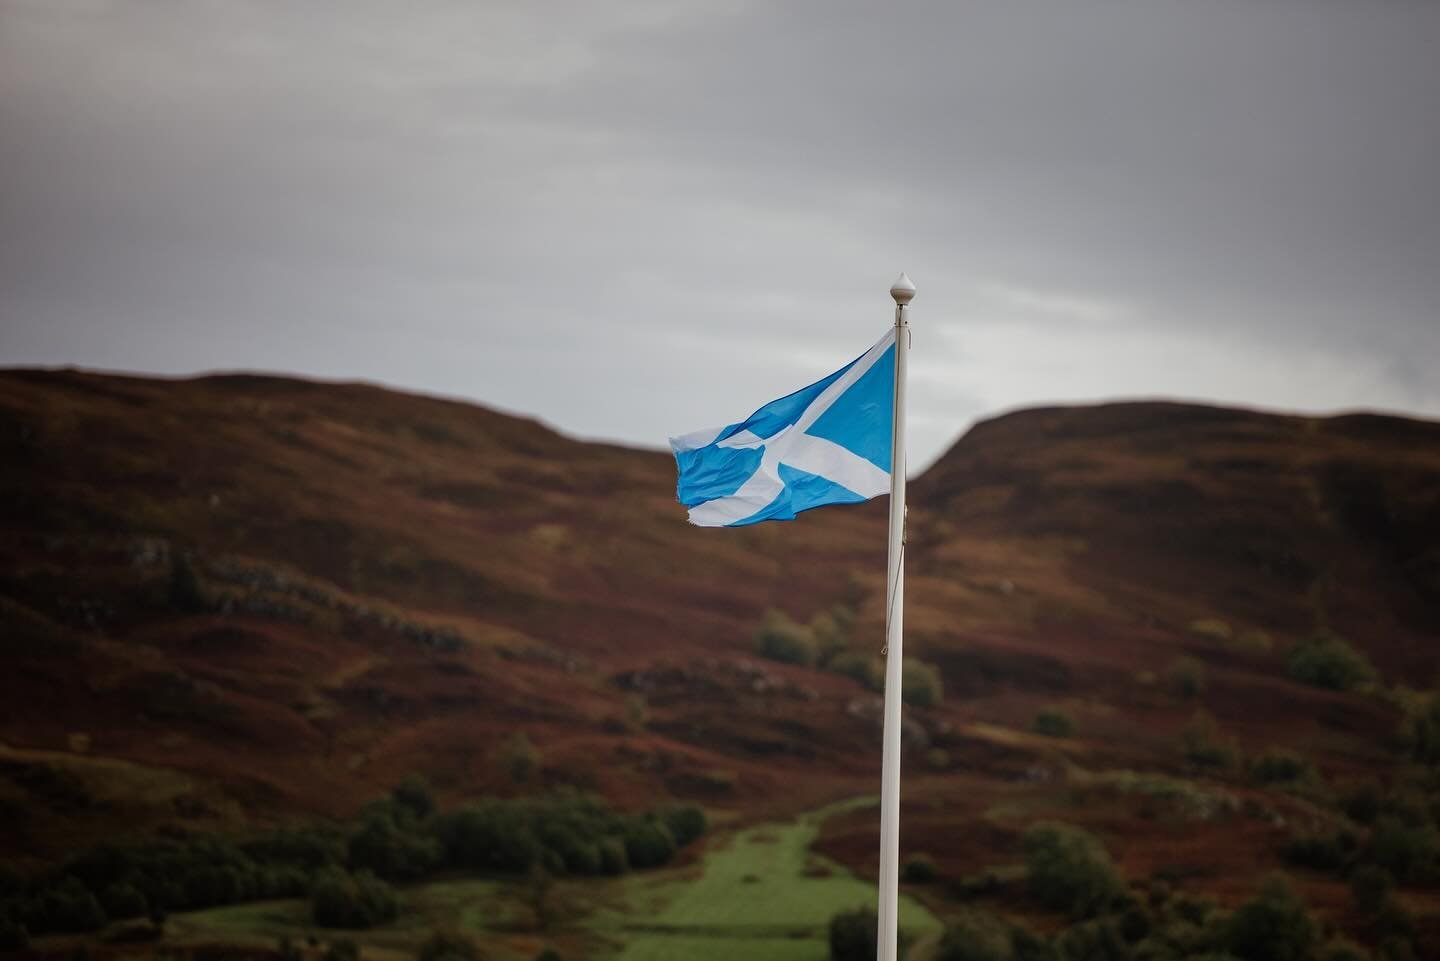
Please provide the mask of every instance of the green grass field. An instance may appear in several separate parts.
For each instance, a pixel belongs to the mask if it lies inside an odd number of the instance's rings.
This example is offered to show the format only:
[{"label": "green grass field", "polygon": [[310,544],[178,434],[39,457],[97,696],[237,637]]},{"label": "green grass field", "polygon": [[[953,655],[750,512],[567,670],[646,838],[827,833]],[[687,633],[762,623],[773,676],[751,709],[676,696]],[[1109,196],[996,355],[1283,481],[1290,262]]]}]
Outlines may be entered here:
[{"label": "green grass field", "polygon": [[[284,936],[301,943],[312,933],[324,941],[346,936],[361,946],[363,957],[375,961],[410,959],[419,943],[436,927],[471,931],[496,961],[531,958],[544,943],[558,946],[562,955],[628,961],[726,961],[739,957],[761,961],[825,961],[828,920],[838,910],[875,903],[875,887],[808,850],[826,816],[876,803],[864,797],[816,811],[791,822],[765,825],[713,838],[699,863],[610,880],[590,879],[557,882],[549,897],[557,923],[545,934],[535,933],[522,882],[481,879],[444,880],[404,888],[402,916],[394,924],[363,932],[315,931],[305,901],[262,902],[176,915],[169,920],[167,940],[175,944],[222,943],[273,947]],[[918,902],[902,897],[899,923],[906,934],[917,938],[940,930],[940,923]]]}]

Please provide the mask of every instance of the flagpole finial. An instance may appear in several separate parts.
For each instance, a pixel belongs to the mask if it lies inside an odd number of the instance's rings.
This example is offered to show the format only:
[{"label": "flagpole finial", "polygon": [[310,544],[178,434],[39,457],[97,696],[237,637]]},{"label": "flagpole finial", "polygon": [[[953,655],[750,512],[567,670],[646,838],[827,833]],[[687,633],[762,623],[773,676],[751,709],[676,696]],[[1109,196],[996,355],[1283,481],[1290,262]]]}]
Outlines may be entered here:
[{"label": "flagpole finial", "polygon": [[917,289],[903,271],[890,289],[890,293],[897,304],[903,306],[909,304],[915,295]]}]

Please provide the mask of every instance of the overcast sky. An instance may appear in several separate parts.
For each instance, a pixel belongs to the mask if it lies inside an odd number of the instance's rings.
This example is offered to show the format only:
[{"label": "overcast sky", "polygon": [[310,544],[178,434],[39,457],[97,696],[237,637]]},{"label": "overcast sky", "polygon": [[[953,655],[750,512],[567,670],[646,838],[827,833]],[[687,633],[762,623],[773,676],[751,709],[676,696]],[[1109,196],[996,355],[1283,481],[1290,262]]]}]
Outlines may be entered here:
[{"label": "overcast sky", "polygon": [[1002,0],[890,3],[677,0],[304,2],[0,0],[0,365],[62,364],[172,374],[245,367],[383,382],[532,414],[571,434],[662,447],[667,435],[730,422],[856,357],[893,321],[888,285],[903,268],[920,288],[913,310],[912,465],[927,463],[975,419],[1022,405],[1113,397],[1166,396],[1315,411],[1367,407],[1440,415],[1440,30],[1435,0]]}]

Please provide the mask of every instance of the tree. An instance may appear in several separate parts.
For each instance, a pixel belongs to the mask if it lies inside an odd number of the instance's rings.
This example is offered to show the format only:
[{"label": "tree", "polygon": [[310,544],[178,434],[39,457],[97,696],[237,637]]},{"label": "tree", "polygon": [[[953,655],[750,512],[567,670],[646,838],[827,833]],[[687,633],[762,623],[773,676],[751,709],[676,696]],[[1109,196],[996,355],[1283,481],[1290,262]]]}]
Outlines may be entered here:
[{"label": "tree", "polygon": [[1092,834],[1076,826],[1053,822],[1043,822],[1032,827],[1025,833],[1022,843],[1026,859],[1028,889],[1043,905],[1082,918],[1092,916],[1108,907],[1124,891],[1120,875],[1103,847]]},{"label": "tree", "polygon": [[1068,738],[1074,733],[1075,725],[1071,716],[1063,710],[1057,707],[1045,707],[1037,713],[1032,723],[1032,731],[1045,736],[1056,738]]},{"label": "tree", "polygon": [[916,658],[904,657],[902,664],[902,703],[917,707],[937,707],[943,700],[943,686],[940,673],[937,668]]},{"label": "tree", "polygon": [[907,883],[918,884],[926,884],[935,882],[938,878],[939,874],[937,866],[934,860],[929,854],[917,853],[909,856],[901,867],[901,879]]},{"label": "tree", "polygon": [[392,791],[392,798],[396,804],[419,820],[429,817],[435,810],[436,806],[433,790],[427,780],[421,775],[411,773]]},{"label": "tree", "polygon": [[483,955],[477,943],[470,937],[457,931],[437,930],[430,935],[417,951],[416,961],[482,961]]},{"label": "tree", "polygon": [[989,913],[977,910],[965,910],[946,927],[935,956],[937,961],[1015,961],[1015,951],[1011,933],[1004,923]]},{"label": "tree", "polygon": [[312,916],[319,926],[332,928],[355,929],[371,928],[394,919],[398,914],[398,900],[392,887],[368,872],[362,871],[352,875],[339,868],[328,868],[318,875],[311,893]]},{"label": "tree", "polygon": [[1198,697],[1205,690],[1206,680],[1204,666],[1195,658],[1183,656],[1173,660],[1166,672],[1166,681],[1171,690],[1178,696],[1186,700]]},{"label": "tree", "polygon": [[205,611],[208,606],[205,595],[189,555],[179,551],[172,551],[171,558],[168,597],[170,606],[175,610],[187,613],[199,613]]},{"label": "tree", "polygon": [[1288,654],[1287,669],[1292,678],[1313,686],[1335,690],[1350,690],[1375,678],[1375,671],[1368,659],[1338,635],[1322,631],[1295,645]]},{"label": "tree", "polygon": [[540,766],[541,758],[539,751],[534,747],[524,732],[516,732],[507,741],[502,753],[502,762],[506,772],[513,783],[519,785],[528,783]]},{"label": "tree", "polygon": [[871,908],[861,907],[840,912],[831,918],[828,928],[828,936],[831,961],[873,961],[876,955],[878,936],[878,923],[876,911]]},{"label": "tree", "polygon": [[1235,911],[1227,926],[1225,939],[1229,950],[1244,961],[1304,961],[1318,939],[1318,929],[1305,906],[1283,875],[1272,875],[1265,882],[1258,894]]},{"label": "tree", "polygon": [[816,663],[818,651],[816,639],[810,629],[793,621],[781,611],[771,610],[766,613],[761,626],[756,632],[754,640],[756,652],[762,656],[778,661],[810,667]]}]

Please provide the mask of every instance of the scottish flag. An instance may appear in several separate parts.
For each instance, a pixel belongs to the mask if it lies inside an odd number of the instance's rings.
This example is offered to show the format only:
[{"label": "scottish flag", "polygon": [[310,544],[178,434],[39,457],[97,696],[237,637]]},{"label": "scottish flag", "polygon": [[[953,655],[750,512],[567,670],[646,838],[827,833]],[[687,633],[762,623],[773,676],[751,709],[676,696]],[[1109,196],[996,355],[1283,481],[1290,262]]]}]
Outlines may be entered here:
[{"label": "scottish flag", "polygon": [[743,422],[670,439],[679,470],[677,497],[689,510],[690,522],[701,527],[743,526],[767,520],[791,520],[801,511],[829,504],[861,502],[890,490],[895,357],[894,328],[858,359],[816,383],[763,406]]}]

